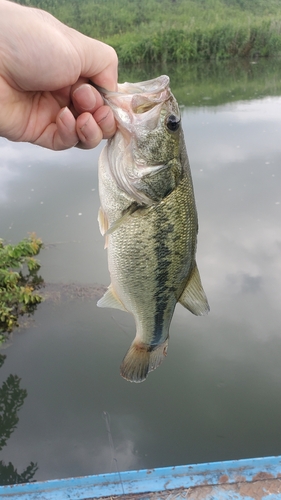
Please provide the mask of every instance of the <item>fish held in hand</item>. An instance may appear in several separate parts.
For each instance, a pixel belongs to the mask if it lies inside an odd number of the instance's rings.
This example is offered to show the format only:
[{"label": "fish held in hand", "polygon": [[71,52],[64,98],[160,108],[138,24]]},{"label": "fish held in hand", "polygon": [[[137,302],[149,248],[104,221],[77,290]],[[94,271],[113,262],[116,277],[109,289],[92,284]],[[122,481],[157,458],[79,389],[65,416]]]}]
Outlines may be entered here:
[{"label": "fish held in hand", "polygon": [[134,317],[136,325],[136,335],[121,365],[121,376],[132,382],[142,382],[149,373],[160,365],[167,353],[170,324],[177,301],[197,316],[205,314],[210,310],[201,282],[195,259],[198,227],[197,216],[191,175],[181,123],[179,107],[170,89],[168,76],[163,75],[155,79],[139,83],[126,83],[118,85],[118,92],[110,92],[100,89],[106,102],[112,109],[117,122],[117,132],[107,143],[101,153],[99,161],[99,189],[101,205],[98,219],[101,232],[105,237],[111,283],[106,293],[98,302],[98,306],[118,308],[131,313]]}]

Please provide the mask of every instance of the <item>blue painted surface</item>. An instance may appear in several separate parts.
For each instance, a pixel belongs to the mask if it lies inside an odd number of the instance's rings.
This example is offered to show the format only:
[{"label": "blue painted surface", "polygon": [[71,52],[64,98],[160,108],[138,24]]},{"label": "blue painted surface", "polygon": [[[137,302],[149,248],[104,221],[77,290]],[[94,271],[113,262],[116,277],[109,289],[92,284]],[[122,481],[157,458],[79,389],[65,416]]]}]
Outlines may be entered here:
[{"label": "blue painted surface", "polygon": [[[0,486],[0,500],[80,500],[112,496],[120,496],[124,494],[136,494],[143,493],[145,498],[145,492],[154,492],[207,485],[214,486],[212,496],[201,497],[225,500],[229,499],[242,500],[253,500],[253,496],[242,496],[237,492],[230,495],[223,488],[222,484],[234,484],[240,482],[246,482],[260,481],[261,485],[264,479],[269,479],[280,482],[281,474],[281,456],[273,457],[259,458],[171,467],[121,472],[122,485],[118,473],[45,481],[7,486]],[[265,489],[262,499],[267,500],[281,499],[281,494],[269,494]],[[183,493],[178,493],[176,499],[189,498]]]}]

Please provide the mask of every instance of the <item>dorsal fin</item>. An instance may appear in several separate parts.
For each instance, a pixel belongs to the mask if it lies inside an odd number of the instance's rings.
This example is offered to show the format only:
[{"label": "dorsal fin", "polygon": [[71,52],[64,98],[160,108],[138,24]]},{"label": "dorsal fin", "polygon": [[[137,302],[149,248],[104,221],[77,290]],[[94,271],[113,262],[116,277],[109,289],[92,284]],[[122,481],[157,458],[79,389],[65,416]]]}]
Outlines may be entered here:
[{"label": "dorsal fin", "polygon": [[210,310],[206,295],[203,289],[198,269],[196,263],[187,284],[182,294],[179,299],[179,301],[183,306],[196,315],[202,315],[207,314]]}]

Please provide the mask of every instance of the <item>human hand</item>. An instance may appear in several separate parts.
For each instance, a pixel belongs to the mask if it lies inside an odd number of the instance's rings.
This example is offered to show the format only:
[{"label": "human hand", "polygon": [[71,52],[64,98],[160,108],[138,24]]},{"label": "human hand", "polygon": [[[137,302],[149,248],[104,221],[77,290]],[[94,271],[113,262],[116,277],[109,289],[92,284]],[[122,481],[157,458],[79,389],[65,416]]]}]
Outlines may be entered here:
[{"label": "human hand", "polygon": [[102,139],[111,137],[115,132],[116,126],[112,111],[105,105],[99,92],[87,82],[90,80],[99,86],[114,91],[117,87],[117,57],[115,51],[107,45],[85,36],[61,23],[45,11],[21,6],[5,0],[0,0],[0,135],[14,141],[25,141],[55,150],[62,150],[75,146],[87,149],[97,146]]}]

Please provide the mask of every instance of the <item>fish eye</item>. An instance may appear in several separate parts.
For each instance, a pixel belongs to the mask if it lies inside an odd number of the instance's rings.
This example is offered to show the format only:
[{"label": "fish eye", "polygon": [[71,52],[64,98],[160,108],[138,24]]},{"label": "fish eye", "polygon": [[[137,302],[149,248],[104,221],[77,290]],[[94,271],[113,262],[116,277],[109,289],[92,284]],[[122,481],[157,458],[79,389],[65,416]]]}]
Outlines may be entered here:
[{"label": "fish eye", "polygon": [[180,123],[180,119],[174,115],[172,114],[173,115],[169,115],[166,119],[166,125],[169,130],[173,132],[177,131],[179,129]]}]

